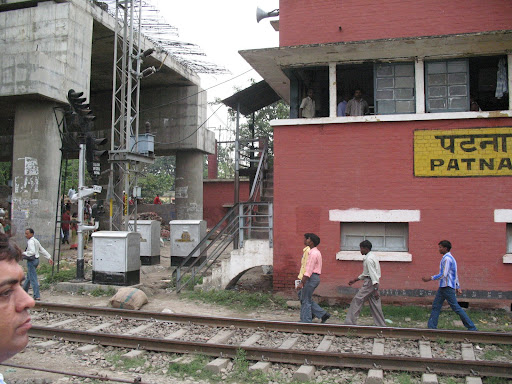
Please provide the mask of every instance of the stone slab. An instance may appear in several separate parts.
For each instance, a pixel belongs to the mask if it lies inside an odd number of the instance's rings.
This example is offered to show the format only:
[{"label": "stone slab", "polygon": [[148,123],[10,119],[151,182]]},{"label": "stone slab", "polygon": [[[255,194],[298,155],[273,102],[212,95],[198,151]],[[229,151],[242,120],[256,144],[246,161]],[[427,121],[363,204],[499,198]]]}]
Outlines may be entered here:
[{"label": "stone slab", "polygon": [[482,379],[479,377],[466,377],[466,379],[465,383],[468,384],[482,384]]},{"label": "stone slab", "polygon": [[437,374],[430,374],[424,373],[422,376],[422,384],[438,384]]},{"label": "stone slab", "polygon": [[205,368],[209,371],[213,373],[219,373],[229,365],[230,359],[222,358],[218,358],[214,360],[207,364]]},{"label": "stone slab", "polygon": [[99,349],[99,345],[89,344],[78,348],[77,350],[76,348],[76,353],[80,355],[88,354],[96,351]]},{"label": "stone slab", "polygon": [[143,350],[133,350],[121,356],[124,358],[133,359],[134,359],[139,357],[145,354],[147,352]]},{"label": "stone slab", "polygon": [[165,337],[165,339],[170,340],[179,339],[189,331],[186,329],[180,329]]},{"label": "stone slab", "polygon": [[171,361],[171,362],[175,364],[179,364],[186,365],[194,361],[194,356],[190,355],[183,355]]},{"label": "stone slab", "polygon": [[383,339],[374,339],[373,347],[372,352],[373,355],[377,355],[381,356],[384,355],[385,340]]},{"label": "stone slab", "polygon": [[265,373],[267,373],[271,367],[271,363],[269,362],[265,362],[261,361],[249,367],[249,371],[261,371]]},{"label": "stone slab", "polygon": [[58,344],[59,344],[59,342],[54,340],[50,340],[48,341],[36,344],[35,347],[37,348],[44,349],[48,349]]},{"label": "stone slab", "polygon": [[139,334],[143,332],[148,329],[154,325],[154,323],[150,323],[148,324],[144,324],[133,329],[132,329],[125,333],[125,335],[132,335]]},{"label": "stone slab", "polygon": [[468,360],[472,361],[476,360],[474,352],[473,345],[470,343],[462,343],[461,346],[462,359],[464,360]]},{"label": "stone slab", "polygon": [[280,349],[292,349],[294,345],[298,342],[298,337],[289,337],[288,339],[284,340],[284,342],[277,348]]},{"label": "stone slab", "polygon": [[323,340],[322,341],[316,349],[316,351],[323,352],[328,352],[332,343],[334,339],[334,336],[324,336]]},{"label": "stone slab", "polygon": [[371,369],[373,370],[369,370],[367,377],[365,381],[365,384],[383,384],[383,371],[381,370]]},{"label": "stone slab", "polygon": [[425,358],[432,358],[432,353],[431,348],[430,341],[420,340],[419,343],[419,347],[420,357]]},{"label": "stone slab", "polygon": [[307,382],[313,380],[316,369],[314,366],[308,365],[302,365],[293,375],[293,379],[297,381],[303,382]]},{"label": "stone slab", "polygon": [[223,344],[227,342],[235,333],[235,331],[231,330],[222,330],[207,341],[207,343],[214,344]]},{"label": "stone slab", "polygon": [[257,332],[252,335],[246,340],[241,343],[241,347],[246,347],[254,345],[261,337],[261,333],[259,332]]}]

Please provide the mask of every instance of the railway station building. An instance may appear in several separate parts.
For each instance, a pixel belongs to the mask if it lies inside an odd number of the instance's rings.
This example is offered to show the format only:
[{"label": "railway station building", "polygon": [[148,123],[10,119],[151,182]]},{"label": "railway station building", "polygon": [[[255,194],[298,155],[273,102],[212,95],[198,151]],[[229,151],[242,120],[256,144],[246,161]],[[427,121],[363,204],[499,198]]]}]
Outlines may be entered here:
[{"label": "railway station building", "polygon": [[[271,22],[279,32],[280,47],[239,52],[279,95],[290,104],[290,119],[274,120],[274,291],[291,291],[299,270],[305,232],[314,232],[322,239],[319,247],[323,256],[323,271],[317,295],[332,298],[351,298],[356,290],[348,286],[348,281],[362,273],[362,257],[358,244],[364,239],[370,240],[382,265],[381,289],[384,302],[407,302],[430,303],[438,287],[437,282],[423,283],[420,277],[438,274],[441,256],[438,251],[438,241],[445,239],[452,241],[463,296],[460,300],[476,305],[512,302],[512,95],[512,2],[503,0],[478,1],[474,0],[369,1],[342,0],[279,0],[279,19]],[[342,99],[349,100],[358,88],[369,105],[365,115],[338,117],[337,108]],[[299,118],[299,106],[312,88],[316,110],[314,118]]]}]

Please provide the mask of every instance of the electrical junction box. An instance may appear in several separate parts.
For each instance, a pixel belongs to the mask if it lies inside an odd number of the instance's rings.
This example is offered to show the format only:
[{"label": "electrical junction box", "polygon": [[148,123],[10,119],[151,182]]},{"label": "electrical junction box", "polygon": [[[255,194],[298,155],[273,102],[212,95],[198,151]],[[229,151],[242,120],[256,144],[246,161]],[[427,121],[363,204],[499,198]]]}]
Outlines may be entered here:
[{"label": "electrical junction box", "polygon": [[[171,260],[171,266],[180,266],[184,258],[188,256],[206,235],[206,221],[202,220],[172,220],[170,223]],[[199,257],[201,251],[205,248],[206,244],[204,244],[201,248],[194,253],[193,258],[184,265],[188,265],[195,261],[194,258]],[[203,262],[206,257],[204,256],[194,265],[198,266]]]},{"label": "electrical junction box", "polygon": [[[141,233],[140,252],[141,265],[154,265],[160,263],[160,237],[161,223],[156,220],[137,220],[137,227],[136,232]],[[129,229],[134,231],[134,220],[129,220]]]},{"label": "electrical junction box", "polygon": [[154,135],[146,133],[147,134],[139,134],[137,142],[137,152],[135,149],[136,145],[135,140],[135,136],[130,136],[130,152],[136,152],[143,155],[148,156],[154,156]]},{"label": "electrical junction box", "polygon": [[99,231],[92,234],[93,242],[93,261],[92,282],[98,284],[122,285],[124,286],[138,284],[140,283],[140,245],[141,235],[137,232],[115,231]]}]

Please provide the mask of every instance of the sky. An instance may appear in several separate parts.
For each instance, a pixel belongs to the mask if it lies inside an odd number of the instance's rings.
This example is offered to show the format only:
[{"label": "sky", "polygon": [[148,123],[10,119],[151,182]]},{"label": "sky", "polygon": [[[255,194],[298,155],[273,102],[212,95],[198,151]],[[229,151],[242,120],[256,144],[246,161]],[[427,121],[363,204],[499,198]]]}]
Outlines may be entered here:
[{"label": "sky", "polygon": [[[161,16],[170,24],[178,28],[179,32],[179,40],[199,45],[206,54],[210,61],[229,70],[232,74],[218,75],[200,75],[202,89],[208,88],[237,76],[249,70],[246,74],[207,91],[209,103],[216,98],[227,98],[236,92],[235,87],[243,89],[251,85],[250,79],[261,80],[261,78],[239,54],[238,50],[278,47],[279,35],[268,22],[278,18],[267,18],[257,23],[256,18],[256,10],[258,6],[268,12],[279,8],[279,0],[220,0],[216,1],[198,0],[177,1],[173,0],[149,0],[152,4],[161,11]],[[227,109],[223,108],[208,120],[207,126],[212,129],[226,125],[227,117]],[[209,105],[207,115],[210,116],[218,107]]]}]

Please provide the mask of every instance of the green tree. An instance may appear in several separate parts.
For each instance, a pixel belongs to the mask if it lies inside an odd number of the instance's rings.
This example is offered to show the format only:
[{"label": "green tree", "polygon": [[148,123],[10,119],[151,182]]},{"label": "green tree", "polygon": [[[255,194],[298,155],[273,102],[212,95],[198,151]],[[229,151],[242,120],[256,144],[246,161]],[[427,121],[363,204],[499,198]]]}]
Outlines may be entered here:
[{"label": "green tree", "polygon": [[141,172],[142,176],[139,176],[138,180],[138,184],[141,188],[142,197],[148,201],[153,199],[156,194],[163,195],[168,192],[174,190],[175,186],[175,175],[176,165],[175,156],[162,156],[160,157],[156,157],[154,163],[146,165]]},{"label": "green tree", "polygon": [[0,185],[7,185],[8,181],[11,180],[11,162],[0,162]]}]

